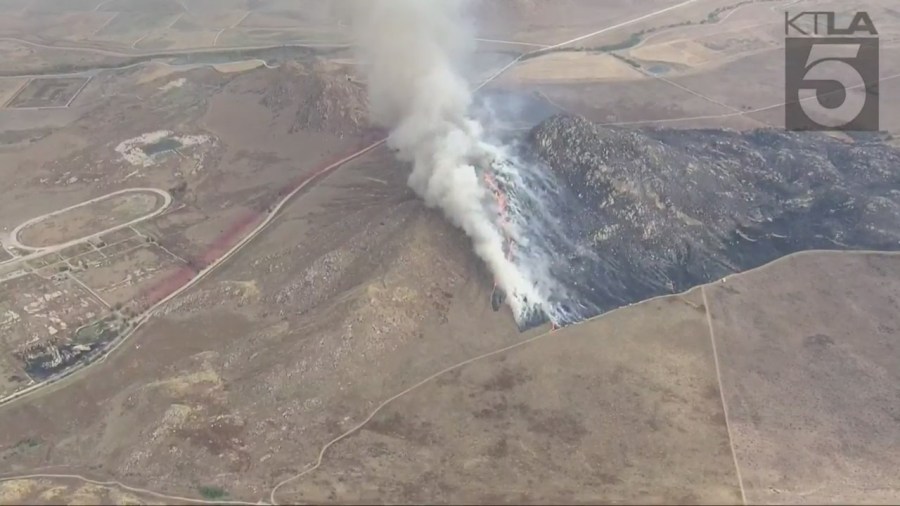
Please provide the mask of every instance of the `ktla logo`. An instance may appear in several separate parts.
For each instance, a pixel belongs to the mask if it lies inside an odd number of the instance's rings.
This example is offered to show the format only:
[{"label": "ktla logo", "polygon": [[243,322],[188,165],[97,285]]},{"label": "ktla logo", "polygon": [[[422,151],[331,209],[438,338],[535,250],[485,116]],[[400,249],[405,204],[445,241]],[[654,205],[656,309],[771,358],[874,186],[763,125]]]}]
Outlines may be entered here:
[{"label": "ktla logo", "polygon": [[785,61],[786,110],[785,123],[788,130],[824,130],[879,131],[879,46],[878,33],[869,15],[865,12],[857,12],[845,27],[838,25],[835,12],[815,11],[795,14],[785,13],[786,56]]}]

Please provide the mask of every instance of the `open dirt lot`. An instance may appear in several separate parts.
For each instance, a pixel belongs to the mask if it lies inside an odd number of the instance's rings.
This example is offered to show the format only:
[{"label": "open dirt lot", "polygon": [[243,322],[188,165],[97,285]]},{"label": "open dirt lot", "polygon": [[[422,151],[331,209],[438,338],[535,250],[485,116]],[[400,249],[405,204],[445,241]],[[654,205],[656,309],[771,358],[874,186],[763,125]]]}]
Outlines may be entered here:
[{"label": "open dirt lot", "polygon": [[156,284],[178,270],[182,263],[155,245],[147,245],[145,241],[137,239],[121,243],[118,253],[109,252],[114,258],[99,261],[96,265],[81,276],[81,280],[98,294],[110,305],[127,308],[136,315],[149,305],[140,297]]},{"label": "open dirt lot", "polygon": [[641,73],[623,61],[611,55],[605,54],[574,53],[558,53],[527,61],[511,70],[498,80],[498,84],[514,82],[528,83],[539,82],[562,82],[573,83],[590,81],[637,79],[642,77]]},{"label": "open dirt lot", "polygon": [[8,78],[4,79],[0,79],[0,108],[7,105],[12,98],[27,84],[28,80],[23,78]]},{"label": "open dirt lot", "polygon": [[75,78],[71,79],[34,79],[30,81],[8,102],[7,107],[12,108],[62,107],[68,105],[88,81],[83,78]]},{"label": "open dirt lot", "polygon": [[629,311],[621,311],[596,322],[556,332],[537,341],[450,372],[432,381],[382,410],[357,435],[333,448],[323,466],[282,490],[283,500],[293,497],[305,502],[365,502],[381,496],[389,502],[433,501],[455,503],[537,502],[594,503],[739,503],[740,492],[731,456],[700,293],[695,291],[680,298],[663,299]]},{"label": "open dirt lot", "polygon": [[900,256],[815,254],[789,258],[774,267],[710,287],[708,297],[719,350],[723,386],[735,448],[749,503],[797,502],[896,502],[900,496],[900,484],[893,470],[900,464],[897,453],[890,450],[897,438],[897,386],[900,357],[896,344],[897,330],[896,302],[900,296]]}]

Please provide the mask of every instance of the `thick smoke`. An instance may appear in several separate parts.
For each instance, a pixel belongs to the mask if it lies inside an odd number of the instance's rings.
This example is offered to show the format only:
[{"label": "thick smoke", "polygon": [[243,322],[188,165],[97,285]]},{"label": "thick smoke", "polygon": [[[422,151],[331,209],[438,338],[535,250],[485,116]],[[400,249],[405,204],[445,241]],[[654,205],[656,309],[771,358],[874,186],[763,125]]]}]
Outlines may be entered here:
[{"label": "thick smoke", "polygon": [[460,69],[471,49],[473,38],[464,19],[465,0],[361,0],[357,32],[360,55],[366,65],[372,117],[375,122],[392,130],[387,144],[398,151],[398,157],[414,166],[408,183],[430,207],[440,208],[451,222],[462,229],[472,240],[475,251],[494,274],[496,283],[507,295],[507,301],[521,324],[543,305],[536,281],[514,263],[509,248],[509,233],[497,217],[502,210],[485,185],[485,173],[493,164],[498,151],[483,141],[482,126],[469,115],[472,96],[469,86]]}]

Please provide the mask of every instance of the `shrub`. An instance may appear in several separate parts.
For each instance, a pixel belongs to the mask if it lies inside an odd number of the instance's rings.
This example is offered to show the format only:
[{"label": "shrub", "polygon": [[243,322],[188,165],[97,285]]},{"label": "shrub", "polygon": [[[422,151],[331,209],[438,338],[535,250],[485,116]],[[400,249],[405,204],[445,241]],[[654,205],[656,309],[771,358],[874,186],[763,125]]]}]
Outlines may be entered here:
[{"label": "shrub", "polygon": [[205,498],[211,500],[221,499],[227,495],[226,491],[220,487],[210,486],[201,486],[199,489],[199,493]]}]

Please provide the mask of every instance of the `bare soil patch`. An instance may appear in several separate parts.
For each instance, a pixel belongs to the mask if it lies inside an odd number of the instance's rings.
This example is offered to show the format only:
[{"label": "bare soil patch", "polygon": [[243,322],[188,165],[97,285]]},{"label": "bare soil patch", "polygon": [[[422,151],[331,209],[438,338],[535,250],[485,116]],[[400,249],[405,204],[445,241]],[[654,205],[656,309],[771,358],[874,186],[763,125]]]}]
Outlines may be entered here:
[{"label": "bare soil patch", "polygon": [[498,84],[514,82],[526,83],[545,82],[575,82],[638,79],[644,77],[641,73],[626,63],[612,55],[582,52],[562,52],[526,61],[508,72],[498,80]]},{"label": "bare soil patch", "polygon": [[65,107],[73,99],[86,82],[87,78],[39,78],[30,80],[7,104],[7,108]]}]

